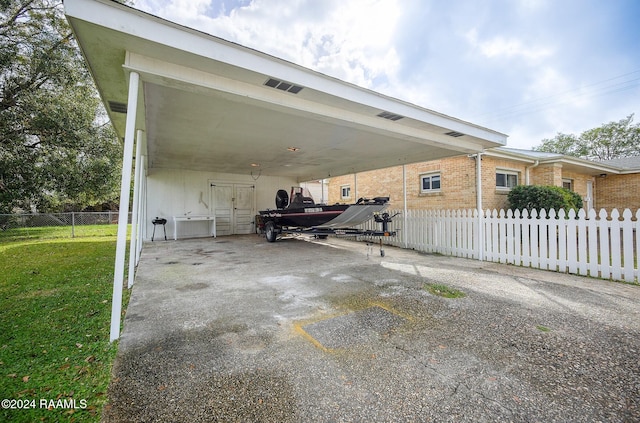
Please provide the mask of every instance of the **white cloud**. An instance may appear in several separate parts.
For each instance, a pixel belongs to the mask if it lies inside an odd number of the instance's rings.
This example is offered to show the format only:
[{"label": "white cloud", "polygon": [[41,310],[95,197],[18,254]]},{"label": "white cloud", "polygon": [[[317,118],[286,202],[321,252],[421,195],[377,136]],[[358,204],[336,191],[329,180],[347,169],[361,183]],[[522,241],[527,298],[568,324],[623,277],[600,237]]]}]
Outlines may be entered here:
[{"label": "white cloud", "polygon": [[156,15],[161,16],[172,21],[185,24],[194,20],[200,15],[205,13],[209,6],[210,0],[138,0],[135,5],[139,9],[150,12]]},{"label": "white cloud", "polygon": [[598,91],[590,84],[640,69],[640,57],[636,54],[639,31],[633,20],[633,11],[603,1],[585,9],[571,0],[559,3],[548,0],[489,1],[480,3],[470,0],[451,2],[415,0],[228,0],[136,0],[136,7],[179,23],[264,52],[349,82],[510,134],[509,145],[526,148],[538,145],[543,138],[553,136],[558,132],[579,132],[612,120],[618,120],[638,110],[639,83],[624,90],[606,86]]},{"label": "white cloud", "polygon": [[220,15],[213,18],[204,14],[210,6],[210,0],[170,0],[162,2],[147,0],[138,3],[137,7],[228,40],[251,47],[315,70],[366,87],[371,87],[375,78],[395,74],[399,63],[393,42],[397,19],[401,12],[398,0],[353,0],[346,2],[338,0],[317,1],[307,0],[276,2],[265,0],[255,0],[248,5],[231,10],[227,15]]},{"label": "white cloud", "polygon": [[549,0],[520,0],[518,3],[523,13],[529,13],[545,9],[549,6],[550,2]]},{"label": "white cloud", "polygon": [[472,48],[476,49],[484,56],[490,59],[500,57],[512,58],[513,57],[521,57],[533,61],[538,61],[552,55],[553,49],[541,46],[525,46],[525,43],[520,39],[513,37],[496,36],[486,40],[479,40],[477,28],[473,28],[465,34],[465,37],[470,44]]}]

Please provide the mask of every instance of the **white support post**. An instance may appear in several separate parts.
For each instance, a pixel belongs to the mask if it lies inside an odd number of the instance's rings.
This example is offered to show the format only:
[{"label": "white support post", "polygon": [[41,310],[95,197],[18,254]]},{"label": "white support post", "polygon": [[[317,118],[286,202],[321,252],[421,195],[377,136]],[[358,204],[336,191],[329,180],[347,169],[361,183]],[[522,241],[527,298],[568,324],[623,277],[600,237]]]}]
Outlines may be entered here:
[{"label": "white support post", "polygon": [[144,232],[144,227],[146,223],[147,219],[146,218],[145,207],[144,205],[146,201],[146,181],[145,160],[143,155],[141,158],[140,181],[139,197],[138,208],[138,222],[137,229],[138,227],[137,240],[135,262],[137,267],[139,262],[143,244]]},{"label": "white support post", "polygon": [[119,338],[122,306],[122,295],[124,279],[126,244],[131,177],[133,157],[133,149],[137,107],[139,84],[139,74],[135,72],[131,72],[129,79],[129,86],[127,112],[123,159],[118,224],[113,290],[110,336],[110,342]]},{"label": "white support post", "polygon": [[140,186],[140,178],[142,134],[143,134],[142,130],[138,130],[136,136],[136,156],[133,196],[132,214],[130,240],[129,255],[128,286],[129,290],[133,286],[136,266],[137,263],[136,258],[137,242],[139,218],[138,211],[138,206]]},{"label": "white support post", "polygon": [[147,231],[148,227],[147,224],[148,220],[147,207],[147,196],[148,190],[147,171],[146,165],[147,167],[146,156],[145,159],[145,165],[143,172],[143,176],[142,195],[143,201],[141,201],[141,214],[143,221],[145,224],[141,226],[141,237],[140,241],[139,254],[141,253],[142,249],[142,240],[148,237]]}]

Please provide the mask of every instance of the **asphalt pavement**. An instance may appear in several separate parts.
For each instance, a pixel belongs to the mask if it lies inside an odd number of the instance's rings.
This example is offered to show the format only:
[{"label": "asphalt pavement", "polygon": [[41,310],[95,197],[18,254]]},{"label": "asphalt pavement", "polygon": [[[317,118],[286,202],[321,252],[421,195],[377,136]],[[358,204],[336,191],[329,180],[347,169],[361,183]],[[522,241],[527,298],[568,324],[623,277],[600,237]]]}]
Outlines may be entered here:
[{"label": "asphalt pavement", "polygon": [[[375,245],[332,238],[326,240],[288,239],[270,243],[255,235],[146,243],[127,310],[103,422],[635,422],[640,421],[640,286],[386,247],[382,258]],[[427,284],[437,284],[439,290],[456,289],[466,294],[459,298],[445,298],[429,291]]]}]

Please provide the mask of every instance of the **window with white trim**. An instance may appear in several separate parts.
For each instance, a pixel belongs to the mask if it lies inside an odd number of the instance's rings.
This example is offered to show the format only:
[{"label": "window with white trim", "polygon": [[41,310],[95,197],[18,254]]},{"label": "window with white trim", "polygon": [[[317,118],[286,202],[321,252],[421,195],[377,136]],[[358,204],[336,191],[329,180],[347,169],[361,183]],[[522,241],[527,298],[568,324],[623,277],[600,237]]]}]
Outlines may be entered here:
[{"label": "window with white trim", "polygon": [[496,189],[510,189],[518,185],[518,172],[513,171],[501,170],[496,170]]},{"label": "window with white trim", "polygon": [[351,197],[350,189],[350,185],[345,185],[341,186],[341,198],[343,199],[347,199]]},{"label": "window with white trim", "polygon": [[421,193],[439,192],[441,188],[441,177],[440,173],[432,173],[420,175],[421,183]]}]

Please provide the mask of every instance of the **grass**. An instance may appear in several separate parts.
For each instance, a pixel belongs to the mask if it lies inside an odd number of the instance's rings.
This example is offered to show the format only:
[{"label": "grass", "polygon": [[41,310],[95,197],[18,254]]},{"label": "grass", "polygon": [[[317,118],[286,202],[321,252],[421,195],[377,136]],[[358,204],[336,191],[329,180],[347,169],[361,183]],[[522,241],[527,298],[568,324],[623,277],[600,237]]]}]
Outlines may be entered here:
[{"label": "grass", "polygon": [[[85,234],[80,238],[55,239],[55,233],[60,228],[31,228],[27,237],[22,230],[8,230],[0,235],[0,329],[0,399],[28,400],[29,409],[0,409],[0,421],[52,421],[98,422],[104,404],[117,344],[109,342],[111,303],[117,224],[93,228],[94,234]],[[42,399],[49,405],[58,405],[66,400],[68,406],[73,399],[77,408],[40,408]],[[128,291],[124,290],[125,306],[128,299]]]},{"label": "grass", "polygon": [[114,237],[117,231],[117,225],[110,225],[76,225],[74,229],[70,226],[29,227],[18,228],[0,231],[0,251],[9,244],[12,243],[27,241],[35,241],[71,239],[75,237],[80,238],[92,238],[101,237],[115,239]]},{"label": "grass", "polygon": [[433,295],[437,295],[446,298],[461,298],[467,295],[463,292],[454,288],[452,288],[442,284],[425,284],[424,288]]}]

